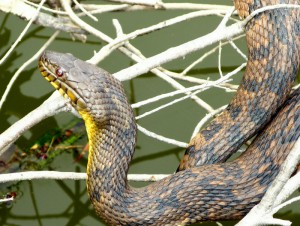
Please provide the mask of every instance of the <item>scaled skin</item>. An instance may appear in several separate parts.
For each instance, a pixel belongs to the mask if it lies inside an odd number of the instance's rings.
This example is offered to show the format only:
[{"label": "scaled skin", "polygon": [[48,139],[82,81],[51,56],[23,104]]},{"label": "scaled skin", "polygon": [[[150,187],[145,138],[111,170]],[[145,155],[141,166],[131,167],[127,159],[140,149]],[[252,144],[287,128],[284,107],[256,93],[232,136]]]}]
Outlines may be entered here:
[{"label": "scaled skin", "polygon": [[[300,134],[300,91],[297,90],[272,122],[258,136],[246,152],[233,162],[194,167],[200,164],[226,160],[230,152],[238,147],[243,137],[249,137],[261,121],[265,123],[284,101],[288,94],[299,65],[299,34],[298,11],[282,9],[263,13],[253,19],[247,26],[247,40],[249,48],[249,59],[244,78],[237,94],[226,110],[195,138],[191,142],[191,146],[180,169],[187,169],[143,188],[136,189],[129,186],[126,178],[130,161],[134,153],[136,134],[136,126],[133,113],[128,103],[121,84],[108,73],[101,69],[69,55],[47,51],[41,57],[39,67],[44,77],[69,100],[77,109],[85,121],[90,144],[90,150],[87,170],[88,178],[87,182],[89,196],[98,215],[110,225],[183,225],[203,221],[240,219],[255,205],[260,201],[270,183],[279,172],[280,165],[285,159]],[[263,4],[276,3],[278,1],[257,1],[257,6],[248,0],[235,2],[241,16],[245,16],[251,11]],[[57,68],[64,71],[63,76],[57,76]],[[224,135],[225,144],[217,139]],[[298,1],[285,1],[289,3],[298,3]]]}]

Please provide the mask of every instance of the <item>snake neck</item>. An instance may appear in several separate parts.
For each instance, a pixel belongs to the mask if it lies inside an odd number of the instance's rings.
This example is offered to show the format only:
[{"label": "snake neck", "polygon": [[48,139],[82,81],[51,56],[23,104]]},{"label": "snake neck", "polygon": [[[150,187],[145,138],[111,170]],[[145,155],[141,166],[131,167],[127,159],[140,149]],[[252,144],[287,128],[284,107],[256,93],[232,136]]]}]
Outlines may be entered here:
[{"label": "snake neck", "polygon": [[[88,169],[87,167],[88,175],[94,178],[99,178],[103,186],[109,186],[108,182],[104,182],[105,179],[114,178],[115,174],[119,180],[115,182],[120,185],[118,189],[126,187],[126,177],[128,170],[129,166],[129,162],[131,161],[134,151],[135,143],[135,139],[131,137],[136,135],[136,125],[134,121],[130,118],[127,120],[125,119],[121,121],[117,119],[112,119],[103,126],[103,124],[99,126],[97,123],[88,125],[87,128],[90,146],[89,150]],[[115,169],[112,173],[111,169]]]},{"label": "snake neck", "polygon": [[[131,190],[127,183],[127,175],[130,162],[134,153],[136,141],[136,125],[133,112],[129,105],[123,92],[119,92],[122,96],[115,96],[115,98],[105,99],[105,104],[100,105],[103,109],[102,120],[96,120],[90,116],[94,114],[80,112],[85,121],[89,142],[89,153],[87,171],[88,182],[87,187],[90,198],[95,208],[97,213],[105,219],[108,219],[107,212],[108,209],[113,210],[115,206],[113,201],[116,199],[123,204],[125,198],[124,196]],[[109,199],[113,203],[108,203]]]}]

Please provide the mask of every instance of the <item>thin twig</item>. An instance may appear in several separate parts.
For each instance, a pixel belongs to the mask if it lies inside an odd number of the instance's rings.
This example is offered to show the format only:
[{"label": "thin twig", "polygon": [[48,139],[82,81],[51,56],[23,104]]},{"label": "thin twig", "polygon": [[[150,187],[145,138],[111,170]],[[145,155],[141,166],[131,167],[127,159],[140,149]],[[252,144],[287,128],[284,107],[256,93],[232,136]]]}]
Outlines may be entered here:
[{"label": "thin twig", "polygon": [[36,61],[43,51],[53,42],[60,32],[61,31],[57,31],[46,41],[48,42],[44,43],[42,47],[29,59],[17,70],[9,82],[9,83],[6,88],[4,93],[1,98],[0,103],[0,110],[1,110],[4,103],[14,83],[18,77],[25,68],[32,63]]},{"label": "thin twig", "polygon": [[37,8],[35,13],[34,16],[33,16],[25,27],[24,29],[18,37],[17,39],[6,53],[2,58],[0,61],[0,65],[8,58],[11,53],[15,48],[17,45],[22,39],[31,25],[34,21],[37,18],[42,6],[45,2],[47,0],[41,0],[41,1],[38,8]]},{"label": "thin twig", "polygon": [[155,7],[155,5],[136,5],[129,4],[111,5],[107,5],[87,4],[82,4],[85,8],[91,12],[101,11],[102,8],[106,9],[107,8],[111,8],[117,6],[122,6],[122,8],[118,10],[127,11],[131,11],[144,10],[142,11],[149,10],[227,10],[231,8],[232,8],[232,6],[222,5],[208,4],[188,3],[160,3],[160,7]]},{"label": "thin twig", "polygon": [[298,196],[293,198],[292,198],[285,202],[277,206],[272,210],[272,214],[275,214],[276,213],[281,209],[295,202],[296,202],[300,201],[300,196]]},{"label": "thin twig", "polygon": [[237,53],[239,53],[239,55],[243,57],[246,61],[248,60],[247,56],[237,47],[233,41],[234,40],[229,40],[230,45],[232,46],[234,50],[236,50]]},{"label": "thin twig", "polygon": [[189,147],[188,146],[188,144],[183,142],[178,141],[174,139],[168,138],[157,134],[148,130],[143,127],[142,127],[139,125],[137,125],[139,131],[140,131],[146,135],[153,138],[164,142],[170,144],[180,147],[185,148]]},{"label": "thin twig", "polygon": [[236,23],[225,28],[221,31],[217,29],[210,33],[206,35],[196,39],[190,41],[175,47],[168,49],[165,51],[153,56],[148,58],[142,62],[136,64],[132,66],[122,70],[114,74],[120,81],[131,79],[139,75],[147,73],[151,69],[162,65],[163,64],[187,55],[214,43],[218,42],[224,39],[230,39],[238,34],[242,33],[244,26],[256,15],[260,13],[268,10],[272,10],[280,8],[300,8],[300,5],[294,5],[280,4],[282,5],[267,6],[256,10],[252,13],[243,21]]},{"label": "thin twig", "polygon": [[77,0],[72,0],[76,5],[82,12],[93,20],[97,22],[98,22],[98,21],[97,17],[96,17],[91,14],[86,10],[85,9]]},{"label": "thin twig", "polygon": [[297,174],[290,178],[284,186],[279,194],[278,194],[274,203],[274,206],[276,206],[283,202],[284,201],[289,197],[291,196],[293,192],[300,188],[300,173],[298,172]]},{"label": "thin twig", "polygon": [[[198,94],[198,93],[208,89],[209,88],[224,82],[227,82],[230,77],[237,73],[241,70],[247,65],[245,63],[236,68],[236,69],[217,80],[209,84],[204,84],[195,92],[189,95],[194,95]],[[158,111],[174,104],[189,98],[188,94],[187,96],[182,97],[174,100],[166,104],[162,105],[143,114],[136,117],[136,119],[140,119],[144,117],[154,113]],[[210,112],[212,113],[216,110],[214,110]],[[151,101],[155,100],[156,99],[151,99]]]},{"label": "thin twig", "polygon": [[0,156],[7,150],[4,148],[8,146],[16,140],[26,131],[34,125],[38,123],[44,119],[57,114],[60,112],[64,112],[73,111],[75,112],[74,108],[69,104],[67,104],[67,100],[61,96],[56,90],[45,102],[35,109],[29,113],[20,120],[15,123],[0,135]]},{"label": "thin twig", "polygon": [[[282,165],[279,173],[274,180],[259,204],[253,207],[249,213],[236,225],[239,226],[247,226],[252,225],[257,226],[263,224],[271,224],[275,222],[273,221],[278,221],[278,225],[290,225],[290,221],[280,221],[277,219],[273,218],[273,214],[274,214],[273,210],[279,204],[277,198],[284,186],[287,182],[294,171],[297,165],[300,161],[300,140],[299,138],[293,147],[290,153]],[[284,195],[280,197],[285,198]]]},{"label": "thin twig", "polygon": [[148,104],[153,103],[160,100],[174,96],[180,94],[193,91],[196,90],[198,90],[207,86],[207,85],[211,85],[211,81],[210,83],[206,84],[199,85],[183,89],[174,91],[167,93],[159,95],[156,96],[139,102],[135,103],[130,106],[133,108],[138,108],[142,106],[144,106]]},{"label": "thin twig", "polygon": [[176,17],[145,28],[139,29],[126,35],[120,36],[112,41],[101,49],[101,50],[89,60],[91,61],[89,62],[98,63],[107,57],[111,52],[117,48],[118,48],[123,45],[123,43],[131,39],[133,39],[139,36],[168,27],[190,19],[202,16],[213,15],[221,13],[225,13],[227,11],[221,10],[207,10],[203,11],[199,11],[193,12]]},{"label": "thin twig", "polygon": [[[205,59],[212,54],[217,50],[219,49],[219,46],[217,46],[213,48],[209,51],[204,54],[198,59],[191,64],[183,70],[180,74],[182,77],[186,77],[182,75],[186,75],[188,72],[189,71],[204,60]],[[232,40],[236,40],[241,38],[245,36],[244,34],[238,36],[233,38]],[[227,41],[225,42],[221,42],[221,46],[226,45],[231,41]],[[205,81],[207,80],[202,80]]]},{"label": "thin twig", "polygon": [[222,48],[222,43],[220,40],[219,44],[219,48],[218,61],[218,68],[220,76],[221,77],[223,77],[223,73],[221,67],[222,67],[221,64]]},{"label": "thin twig", "polygon": [[206,114],[206,116],[202,118],[196,126],[192,134],[191,138],[195,137],[196,135],[207,121],[213,117],[217,114],[219,113],[227,107],[227,105],[223,106],[215,110],[214,112]]},{"label": "thin twig", "polygon": [[[8,197],[10,198],[6,198],[0,199],[0,205],[1,203],[10,202],[14,200],[14,197]],[[1,184],[1,180],[0,182]]]},{"label": "thin twig", "polygon": [[[65,172],[53,171],[30,171],[26,172],[12,173],[4,174],[0,174],[0,183],[15,182],[27,180],[47,179],[64,180],[68,179],[73,180],[86,180],[87,176],[86,173]],[[133,181],[158,181],[170,175],[167,174],[128,174],[128,180]]]}]

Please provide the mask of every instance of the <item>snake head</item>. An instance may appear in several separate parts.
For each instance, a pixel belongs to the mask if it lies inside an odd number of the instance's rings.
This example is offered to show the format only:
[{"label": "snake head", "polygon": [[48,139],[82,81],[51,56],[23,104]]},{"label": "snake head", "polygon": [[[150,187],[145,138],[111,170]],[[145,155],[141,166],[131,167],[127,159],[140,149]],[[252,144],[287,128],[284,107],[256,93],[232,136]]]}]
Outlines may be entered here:
[{"label": "snake head", "polygon": [[[79,60],[72,55],[54,52],[52,51],[46,51],[40,56],[39,65],[39,69],[44,78],[48,81],[60,92],[62,96],[70,100],[73,107],[79,111],[88,107],[87,104],[83,88],[87,88],[86,82],[81,74],[81,72],[76,70],[78,62],[75,61]],[[76,79],[73,77],[76,76]]]},{"label": "snake head", "polygon": [[104,89],[108,89],[109,83],[105,82],[108,80],[111,80],[111,75],[107,72],[91,64],[81,60],[75,57],[69,53],[60,53],[52,51],[46,51],[40,56],[39,65],[39,69],[44,78],[50,82],[61,94],[61,95],[70,100],[72,106],[79,111],[86,109],[87,110],[98,103],[92,103],[95,101],[91,96],[92,93],[102,92]]},{"label": "snake head", "polygon": [[67,54],[50,51],[45,51],[41,56],[39,62],[39,69],[44,78],[50,82],[65,98],[69,99],[73,107],[85,118],[89,117],[89,120],[101,122],[101,121],[109,119],[107,117],[110,113],[109,111],[114,109],[118,110],[120,105],[127,103],[122,84],[110,74],[104,70],[91,64],[81,60],[68,53]]}]

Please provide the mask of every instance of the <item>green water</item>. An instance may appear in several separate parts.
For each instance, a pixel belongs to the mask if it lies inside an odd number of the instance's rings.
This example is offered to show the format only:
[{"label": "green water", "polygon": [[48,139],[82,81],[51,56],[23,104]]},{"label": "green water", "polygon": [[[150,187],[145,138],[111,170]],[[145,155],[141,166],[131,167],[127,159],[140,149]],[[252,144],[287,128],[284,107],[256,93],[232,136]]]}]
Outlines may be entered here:
[{"label": "green water", "polygon": [[[10,185],[6,184],[0,186],[0,194],[14,191],[18,194],[16,199],[11,205],[0,204],[0,225],[36,226],[45,225],[83,225],[87,226],[96,225],[104,225],[95,214],[88,200],[84,181],[68,181],[39,180],[35,181],[27,181]],[[53,88],[38,73],[36,62],[27,68],[19,77],[13,87],[3,107],[0,111],[0,132],[2,132],[16,121],[41,104],[53,92]],[[159,134],[186,142],[188,142],[194,127],[207,112],[190,100],[186,100],[138,121],[140,125]],[[221,18],[217,17],[205,17],[187,21],[179,24],[133,40],[131,43],[142,51],[144,55],[151,56],[169,48],[201,36],[215,29]],[[176,168],[184,150],[155,140],[138,132],[138,140],[136,153],[130,169],[130,173],[172,173]],[[33,25],[22,41],[4,64],[0,66],[0,96],[3,93],[11,77],[20,66],[35,53],[53,32],[53,30]],[[99,17],[99,22],[91,24],[106,33],[114,38],[115,32],[111,22],[113,18],[119,19],[125,33],[150,25],[183,13],[179,11],[147,11],[145,12],[115,13],[104,14]],[[123,83],[131,103],[137,102],[173,90],[170,85],[150,73]],[[85,61],[92,57],[93,50],[98,50],[105,44],[94,37],[88,36],[87,42],[71,41],[69,35],[62,32],[49,49],[64,52],[69,52]],[[54,128],[62,128],[74,120],[74,116],[68,113],[62,113],[43,121],[26,132],[16,143],[18,150],[26,150],[40,137]],[[0,12],[0,57],[4,54],[26,25],[24,21],[12,15],[7,16]],[[86,154],[78,161],[74,161],[74,154],[73,150],[68,150],[54,159],[51,165],[47,166],[44,170],[50,169],[60,171],[85,172]],[[214,80],[218,75],[217,61],[218,61],[216,52],[189,73],[194,76],[205,79],[209,77]],[[133,64],[133,62],[117,50],[98,65],[112,73],[116,72]],[[198,95],[214,107],[222,106],[228,102],[233,94],[219,89],[213,89],[202,93]],[[222,64],[223,73],[230,72],[244,61],[230,46],[223,47]],[[169,70],[180,72],[189,64],[203,55],[210,47],[164,65]],[[281,218],[292,220],[296,226],[299,221],[299,206],[295,204],[283,210],[280,214]],[[167,99],[138,109],[135,114],[141,114],[171,100]],[[244,51],[246,50],[244,40],[240,40],[235,43]],[[78,140],[80,146],[86,143],[86,136]],[[240,80],[242,72],[235,76],[235,84]],[[144,186],[146,183],[131,183],[135,186]],[[223,225],[233,225],[235,222],[227,222]],[[205,223],[202,225],[217,225],[214,223]],[[180,82],[189,87],[190,83]],[[225,2],[231,5],[231,0]],[[210,3],[210,1],[203,1],[203,3]],[[215,1],[216,4],[224,1]],[[77,151],[81,151],[80,147]]]}]

